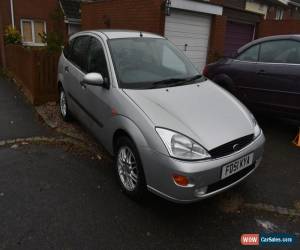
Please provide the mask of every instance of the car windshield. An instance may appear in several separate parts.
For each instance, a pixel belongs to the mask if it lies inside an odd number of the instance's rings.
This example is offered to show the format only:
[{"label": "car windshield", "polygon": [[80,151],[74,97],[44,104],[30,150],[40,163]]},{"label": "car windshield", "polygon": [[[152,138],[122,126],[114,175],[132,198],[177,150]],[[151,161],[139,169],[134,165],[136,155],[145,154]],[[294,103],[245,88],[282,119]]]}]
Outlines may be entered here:
[{"label": "car windshield", "polygon": [[139,89],[156,88],[179,85],[189,84],[202,77],[190,61],[174,46],[167,39],[155,38],[122,38],[120,39],[113,39],[109,41],[109,45],[120,87],[130,89]]}]

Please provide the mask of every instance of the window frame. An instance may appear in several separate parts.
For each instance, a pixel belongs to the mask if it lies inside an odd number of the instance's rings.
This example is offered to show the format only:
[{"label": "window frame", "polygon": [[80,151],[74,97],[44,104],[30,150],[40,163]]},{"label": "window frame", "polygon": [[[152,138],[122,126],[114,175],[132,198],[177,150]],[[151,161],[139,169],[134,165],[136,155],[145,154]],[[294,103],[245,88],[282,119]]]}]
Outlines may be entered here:
[{"label": "window frame", "polygon": [[284,9],[280,8],[277,8],[275,12],[275,20],[283,20],[284,14]]},{"label": "window frame", "polygon": [[72,48],[71,53],[69,58],[67,58],[69,62],[71,62],[73,66],[77,68],[79,70],[84,74],[87,74],[87,70],[85,70],[79,65],[75,62],[73,57],[74,55],[74,45],[76,44],[76,40],[80,38],[87,37],[88,37],[89,41],[88,42],[87,49],[87,53],[88,53],[90,45],[90,42],[91,36],[87,34],[83,34],[85,35],[82,35],[75,37],[69,41],[73,41],[72,44]]},{"label": "window frame", "polygon": [[[107,88],[108,89],[110,88],[112,76],[113,69],[111,68],[113,64],[112,63],[110,54],[109,50],[106,45],[106,44],[101,37],[92,33],[83,33],[79,34],[75,34],[70,37],[68,43],[70,44],[72,41],[71,54],[73,54],[73,47],[75,42],[78,38],[86,36],[90,38],[95,38],[101,45],[103,49],[107,66],[108,73]],[[73,61],[71,57],[72,55],[68,58],[67,58],[64,53],[65,58],[78,70],[83,74],[87,74],[88,73],[84,71],[74,62]],[[88,50],[89,52],[90,44],[90,40],[88,46]]]},{"label": "window frame", "polygon": [[[101,45],[103,49],[104,55],[105,57],[108,74],[108,77],[107,82],[106,82],[104,87],[108,89],[111,87],[112,83],[111,79],[113,79],[112,76],[114,68],[113,68],[114,66],[112,62],[112,59],[110,53],[109,47],[100,36],[92,33],[88,33],[87,35],[96,39]],[[81,35],[74,37],[76,38],[80,36],[82,36]],[[85,35],[87,34],[82,34]],[[90,48],[90,43],[89,46]]]},{"label": "window frame", "polygon": [[[62,52],[64,56],[68,61],[72,62],[70,59],[71,54],[72,52],[73,46],[75,39],[75,38],[71,39],[70,39],[64,47],[62,51]],[[66,53],[66,47],[68,46],[69,51],[68,52],[68,56]]]},{"label": "window frame", "polygon": [[284,39],[278,39],[270,40],[259,43],[260,47],[259,52],[259,58],[258,63],[267,64],[273,64],[278,65],[282,64],[287,65],[300,65],[300,64],[295,63],[283,62],[266,62],[261,60],[261,53],[262,45],[266,43],[274,42],[285,41],[289,41],[298,42],[300,45],[300,40],[290,38],[286,38]]},{"label": "window frame", "polygon": [[[101,41],[96,37],[92,36],[90,36],[90,38],[88,50],[88,57],[91,49],[91,43],[93,38],[99,45],[100,43],[101,49],[102,47],[105,62],[106,66],[108,80],[110,78],[109,75],[110,74],[109,71],[108,61],[105,53],[105,48]],[[88,73],[100,73],[98,72],[89,72],[90,68],[89,70],[90,65],[88,60],[87,65],[88,69]]]},{"label": "window frame", "polygon": [[[46,35],[47,31],[47,25],[45,20],[35,19],[22,18],[20,21],[21,32],[22,38],[22,43],[23,45],[32,46],[46,46],[46,43],[37,43],[35,40],[35,22],[43,22],[44,26],[44,32]],[[23,22],[30,22],[31,24],[32,42],[27,42],[23,41],[24,33]]]},{"label": "window frame", "polygon": [[[261,43],[257,43],[255,44],[254,44],[247,48],[242,51],[235,56],[234,60],[241,61],[241,62],[256,63],[260,62],[260,57],[261,47]],[[238,57],[242,55],[242,54],[246,52],[252,48],[256,46],[258,46],[258,56],[256,61],[244,60],[239,59]]]}]

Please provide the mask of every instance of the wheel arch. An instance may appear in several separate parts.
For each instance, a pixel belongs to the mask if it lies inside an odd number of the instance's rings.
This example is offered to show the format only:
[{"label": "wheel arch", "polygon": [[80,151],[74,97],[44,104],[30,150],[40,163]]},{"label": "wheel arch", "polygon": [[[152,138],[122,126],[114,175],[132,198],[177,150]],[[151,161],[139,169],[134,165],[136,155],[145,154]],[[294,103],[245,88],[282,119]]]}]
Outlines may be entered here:
[{"label": "wheel arch", "polygon": [[113,147],[113,153],[115,156],[117,149],[117,145],[118,139],[124,136],[125,137],[127,137],[135,144],[134,140],[132,138],[128,132],[124,129],[122,128],[120,128],[118,129],[114,132],[112,145]]},{"label": "wheel arch", "polygon": [[116,144],[119,137],[126,136],[132,140],[138,151],[140,152],[141,147],[149,147],[149,143],[146,138],[142,131],[138,126],[136,123],[135,123],[130,119],[124,116],[119,116],[115,122],[114,127],[113,125],[114,129],[112,134],[111,145],[111,150],[108,150],[113,154],[111,155],[115,155],[116,151]]}]

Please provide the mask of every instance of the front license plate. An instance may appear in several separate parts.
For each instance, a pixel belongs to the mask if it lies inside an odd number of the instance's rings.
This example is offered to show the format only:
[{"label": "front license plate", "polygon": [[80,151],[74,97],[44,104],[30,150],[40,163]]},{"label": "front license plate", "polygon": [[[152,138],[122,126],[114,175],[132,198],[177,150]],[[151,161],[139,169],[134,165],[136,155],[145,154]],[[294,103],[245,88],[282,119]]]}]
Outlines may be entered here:
[{"label": "front license plate", "polygon": [[222,174],[221,179],[227,178],[228,177],[236,173],[253,164],[253,160],[254,154],[252,153],[237,160],[224,166],[222,169]]}]

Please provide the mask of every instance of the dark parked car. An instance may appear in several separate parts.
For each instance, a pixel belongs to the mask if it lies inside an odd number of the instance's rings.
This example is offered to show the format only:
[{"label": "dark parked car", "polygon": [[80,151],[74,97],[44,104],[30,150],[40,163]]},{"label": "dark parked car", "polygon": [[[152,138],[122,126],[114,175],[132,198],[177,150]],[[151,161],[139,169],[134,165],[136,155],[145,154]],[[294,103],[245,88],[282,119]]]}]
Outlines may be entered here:
[{"label": "dark parked car", "polygon": [[235,95],[250,107],[254,109],[276,113],[276,117],[281,117],[293,119],[300,121],[300,35],[284,35],[268,37],[256,40],[244,46],[238,50],[236,55],[232,58],[224,58],[215,63],[208,65],[204,70],[203,74]]}]

